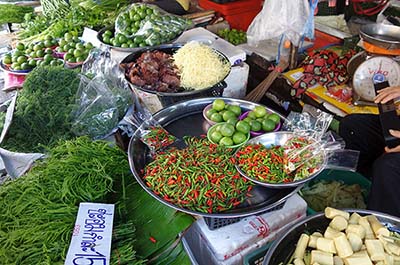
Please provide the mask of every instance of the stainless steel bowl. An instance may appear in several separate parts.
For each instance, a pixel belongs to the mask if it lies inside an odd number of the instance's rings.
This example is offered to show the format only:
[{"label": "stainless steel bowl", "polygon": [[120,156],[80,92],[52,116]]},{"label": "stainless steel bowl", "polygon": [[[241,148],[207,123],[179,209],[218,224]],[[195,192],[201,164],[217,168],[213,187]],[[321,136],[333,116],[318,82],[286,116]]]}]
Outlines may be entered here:
[{"label": "stainless steel bowl", "polygon": [[[300,236],[304,232],[308,232],[312,233],[316,231],[324,231],[329,224],[331,220],[325,217],[323,212],[318,214],[306,217],[303,219],[299,220],[296,224],[292,225],[276,239],[267,252],[265,256],[263,261],[263,265],[277,265],[281,264],[286,265],[293,253],[295,249],[296,244]],[[376,216],[380,222],[384,223],[388,223],[398,227],[400,224],[400,219],[395,217],[374,211],[354,209],[346,209],[346,211],[351,212],[356,212],[363,216],[372,214]]]},{"label": "stainless steel bowl", "polygon": [[400,27],[391,25],[372,23],[373,24],[368,24],[360,26],[360,31],[359,33],[361,38],[367,42],[382,48],[390,50],[395,49],[400,49]]},{"label": "stainless steel bowl", "polygon": [[[323,162],[319,165],[319,169],[308,177],[303,179],[288,183],[269,183],[257,180],[251,177],[247,176],[247,174],[241,170],[241,168],[236,164],[236,168],[241,175],[250,180],[260,185],[265,187],[278,189],[289,188],[300,186],[311,180],[317,176],[326,166],[327,162],[327,158],[326,154],[322,150],[321,154]],[[297,135],[293,132],[279,131],[277,132],[273,132],[267,133],[249,140],[246,144],[257,144],[259,143],[267,147],[280,145],[284,145],[288,139],[289,139]]]}]

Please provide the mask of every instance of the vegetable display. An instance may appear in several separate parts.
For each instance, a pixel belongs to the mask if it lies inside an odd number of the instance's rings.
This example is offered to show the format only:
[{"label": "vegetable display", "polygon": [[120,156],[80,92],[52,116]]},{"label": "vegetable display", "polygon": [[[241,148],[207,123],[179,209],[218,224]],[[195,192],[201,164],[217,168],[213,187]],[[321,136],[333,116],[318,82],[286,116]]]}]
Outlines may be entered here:
[{"label": "vegetable display", "polygon": [[175,38],[191,25],[191,21],[180,17],[168,14],[164,12],[155,6],[144,4],[136,3],[131,5],[129,9],[119,15],[116,20],[115,25],[115,29],[105,31],[102,35],[102,41],[107,44],[117,47],[128,48],[154,46],[169,42]]},{"label": "vegetable display", "polygon": [[311,234],[304,233],[300,236],[292,256],[287,264],[303,264],[307,265],[314,264],[324,264],[328,265],[341,264],[357,265],[388,264],[397,264],[400,259],[400,247],[398,234],[390,231],[381,223],[375,215],[370,215],[362,216],[355,212],[351,213],[329,207],[325,208],[325,217],[331,220],[328,227],[324,230],[320,231],[315,231]]},{"label": "vegetable display", "polygon": [[150,128],[146,129],[144,134],[143,135],[141,140],[153,151],[157,151],[165,147],[167,147],[174,143],[176,141],[176,137],[168,133],[163,127],[159,126],[151,126]]},{"label": "vegetable display", "polygon": [[90,42],[83,43],[79,38],[78,36],[75,36],[71,33],[68,32],[64,34],[64,37],[59,40],[58,45],[59,45],[56,49],[56,51],[60,53],[65,53],[62,58],[68,63],[83,63],[87,58],[91,49],[95,46]]},{"label": "vegetable display", "polygon": [[301,191],[301,195],[306,201],[309,207],[315,211],[321,211],[327,206],[335,208],[345,208],[362,209],[366,209],[366,206],[363,194],[364,194],[368,191],[362,189],[359,184],[355,184],[349,185],[339,181],[333,181],[321,180],[314,183],[305,187]]},{"label": "vegetable display", "polygon": [[40,0],[41,5],[43,9],[43,13],[46,17],[55,18],[63,18],[69,11],[69,5],[67,1],[63,0]]},{"label": "vegetable display", "polygon": [[182,149],[172,149],[167,152],[157,154],[152,162],[145,167],[143,179],[146,185],[158,196],[164,200],[180,207],[195,211],[210,213],[222,212],[233,208],[242,203],[252,189],[252,183],[239,175],[236,171],[232,157],[233,149],[224,148],[210,142],[205,139],[200,139],[193,137],[189,137],[185,139],[188,148]]},{"label": "vegetable display", "polygon": [[7,149],[22,152],[28,152],[41,151],[44,145],[49,145],[53,144],[60,139],[67,139],[72,137],[71,128],[72,116],[71,114],[74,107],[75,97],[80,81],[78,74],[71,70],[58,67],[41,66],[34,69],[27,77],[17,98],[16,107],[10,129],[2,146]]},{"label": "vegetable display", "polygon": [[[27,174],[15,180],[6,182],[0,186],[0,231],[0,259],[3,264],[63,264],[70,243],[79,203],[84,202],[104,202],[113,203],[112,195],[119,190],[119,185],[129,173],[129,167],[125,153],[116,147],[110,147],[108,142],[94,141],[84,137],[61,143],[50,149],[48,158],[34,166]],[[134,249],[135,241],[135,227],[116,212],[116,218],[114,224],[111,258],[111,264],[143,264],[144,262],[136,257]]]},{"label": "vegetable display", "polygon": [[[308,177],[320,168],[322,161],[322,156],[313,154],[313,148],[309,148],[306,146],[310,146],[310,141],[303,137],[293,137],[288,139],[284,145],[267,147],[262,144],[251,144],[245,145],[238,150],[235,157],[238,166],[243,173],[248,177],[266,183],[288,183],[303,179]],[[304,151],[298,151],[305,147]]]}]

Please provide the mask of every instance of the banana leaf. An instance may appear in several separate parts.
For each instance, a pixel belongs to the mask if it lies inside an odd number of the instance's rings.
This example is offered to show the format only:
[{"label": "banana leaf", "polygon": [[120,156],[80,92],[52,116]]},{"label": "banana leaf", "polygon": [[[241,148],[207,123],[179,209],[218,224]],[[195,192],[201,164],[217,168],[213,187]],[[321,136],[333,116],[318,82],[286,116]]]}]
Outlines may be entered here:
[{"label": "banana leaf", "polygon": [[[134,242],[137,255],[145,259],[151,260],[155,264],[171,264],[178,262],[188,261],[186,254],[179,243],[179,233],[185,230],[195,221],[194,217],[175,210],[161,203],[148,194],[138,183],[134,182],[125,186],[124,193],[119,200],[119,210],[127,220],[125,221],[134,223],[136,229],[136,241]],[[186,263],[176,263],[175,264],[184,264]]]}]

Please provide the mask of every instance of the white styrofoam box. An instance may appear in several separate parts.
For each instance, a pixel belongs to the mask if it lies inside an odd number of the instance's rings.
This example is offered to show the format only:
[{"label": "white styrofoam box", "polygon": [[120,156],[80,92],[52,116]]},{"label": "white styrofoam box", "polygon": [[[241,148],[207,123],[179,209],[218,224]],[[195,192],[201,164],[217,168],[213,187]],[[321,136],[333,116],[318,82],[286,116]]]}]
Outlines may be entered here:
[{"label": "white styrofoam box", "polygon": [[230,73],[225,80],[226,84],[227,82],[227,87],[225,88],[223,93],[223,97],[227,97],[241,99],[245,97],[246,93],[249,73],[249,65],[245,63],[242,63],[242,65],[237,65],[231,68],[231,72]]},{"label": "white styrofoam box", "polygon": [[[240,222],[225,226],[215,230],[210,230],[203,219],[196,220],[194,228],[199,235],[204,246],[208,247],[211,259],[215,259],[214,264],[236,264],[232,262],[239,258],[241,259],[253,249],[259,247],[260,242],[265,243],[274,240],[278,232],[286,225],[293,222],[306,215],[307,203],[298,195],[296,194],[287,199],[286,203],[282,209],[258,215],[254,215],[244,218]],[[191,251],[198,252],[197,248]],[[204,255],[205,250],[202,250]]]},{"label": "white styrofoam box", "polygon": [[197,27],[184,32],[175,42],[178,43],[182,43],[192,41],[197,41],[206,44],[222,53],[228,58],[232,65],[239,61],[246,61],[246,55],[245,51],[241,48],[232,44],[225,40],[219,37],[215,34],[202,27]]}]

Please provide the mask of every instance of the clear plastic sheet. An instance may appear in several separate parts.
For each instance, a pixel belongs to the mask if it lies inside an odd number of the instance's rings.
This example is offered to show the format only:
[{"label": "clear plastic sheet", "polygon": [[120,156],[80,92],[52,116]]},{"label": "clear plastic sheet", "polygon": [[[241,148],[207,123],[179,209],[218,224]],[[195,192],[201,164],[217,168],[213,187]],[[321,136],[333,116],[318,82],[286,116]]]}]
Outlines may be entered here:
[{"label": "clear plastic sheet", "polygon": [[115,22],[115,36],[124,36],[129,39],[139,38],[135,42],[140,42],[143,40],[149,46],[159,45],[170,41],[174,39],[187,29],[192,26],[192,21],[166,12],[154,5],[139,3],[135,3],[119,14]]},{"label": "clear plastic sheet", "polygon": [[77,93],[76,102],[77,107],[73,114],[74,120],[72,127],[73,132],[77,135],[88,135],[94,139],[100,139],[105,138],[114,132],[118,123],[124,116],[132,101],[132,93],[128,85],[125,80],[124,75],[119,69],[119,64],[109,58],[109,53],[101,50],[93,50],[88,59],[83,66],[80,85]]},{"label": "clear plastic sheet", "polygon": [[306,164],[311,162],[316,163],[316,158],[325,156],[324,167],[326,168],[355,171],[357,167],[359,152],[355,150],[350,150],[344,149],[345,145],[344,141],[337,135],[331,131],[328,131],[329,126],[333,119],[333,116],[320,110],[308,105],[307,104],[302,113],[291,112],[286,119],[283,126],[283,130],[289,131],[293,131],[299,138],[304,137],[309,141],[307,144],[301,144],[293,145],[293,148],[288,148],[286,151],[288,158],[287,174],[292,174],[300,169]]},{"label": "clear plastic sheet", "polygon": [[143,143],[147,145],[150,150],[150,153],[153,154],[170,146],[177,142],[177,138],[171,134],[159,124],[159,122],[154,119],[151,113],[142,101],[136,96],[133,107],[128,114],[124,117],[124,121],[125,121],[134,127],[135,131],[132,137],[138,137]]}]

